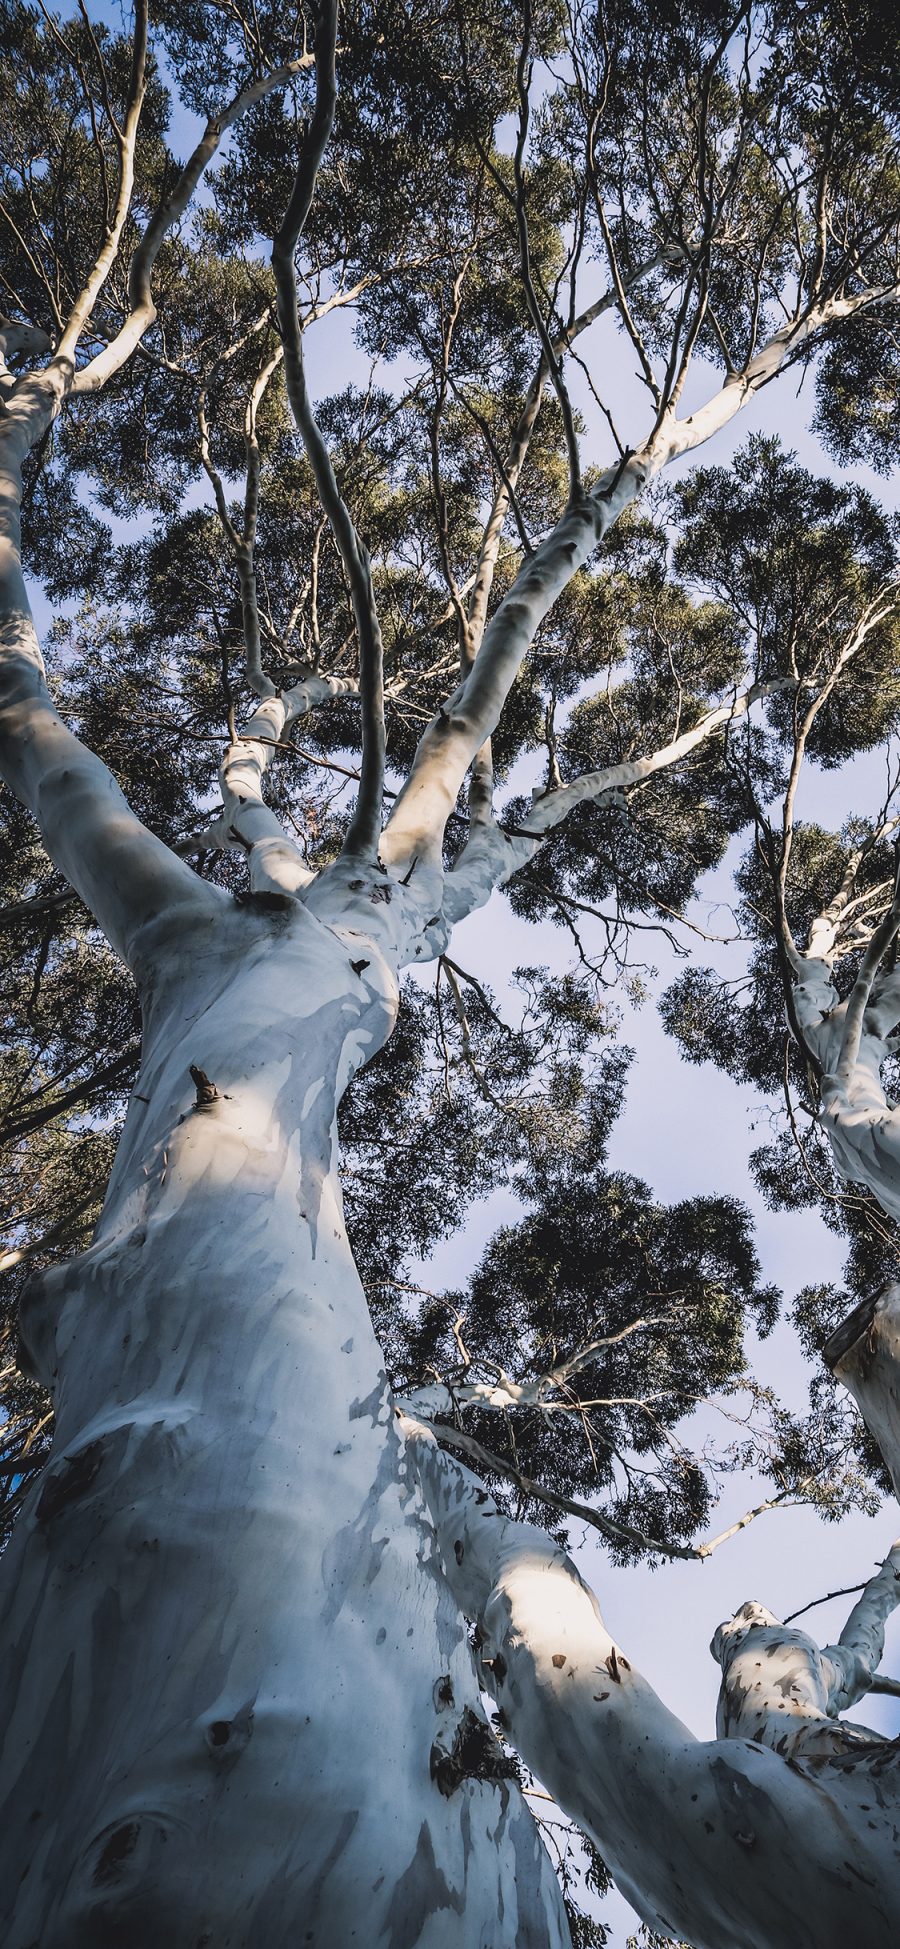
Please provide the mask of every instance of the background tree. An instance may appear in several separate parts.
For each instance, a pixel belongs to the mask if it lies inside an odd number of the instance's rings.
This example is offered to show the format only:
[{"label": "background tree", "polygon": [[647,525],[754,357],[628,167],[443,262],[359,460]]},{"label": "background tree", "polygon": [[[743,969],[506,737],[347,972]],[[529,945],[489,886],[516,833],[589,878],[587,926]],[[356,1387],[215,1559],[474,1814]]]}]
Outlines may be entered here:
[{"label": "background tree", "polygon": [[[761,1061],[782,1004],[841,1172],[881,1070],[896,926],[889,805],[850,849],[793,834],[793,782],[805,750],[835,762],[889,734],[896,706],[894,536],[872,502],[811,481],[774,449],[751,448],[731,481],[703,471],[664,508],[647,489],[788,367],[816,364],[821,426],[843,450],[889,457],[894,420],[870,380],[891,371],[898,235],[896,71],[881,10],[690,7],[428,9],[379,3],[306,18],[240,7],[137,14],[131,33],[11,7],[2,32],[20,54],[4,132],[1,762],[13,792],[4,930],[10,953],[6,1271],[19,1306],[20,1372],[7,1378],[9,1768],[3,1822],[10,1943],[350,1940],[558,1943],[568,1936],[563,1897],[479,1692],[495,1694],[502,1729],[589,1836],[652,1929],[706,1943],[885,1942],[896,1923],[890,1749],[836,1720],[872,1684],[898,1579],[892,1554],[828,1649],[755,1609],[722,1628],[720,1739],[693,1742],[617,1651],[557,1537],[520,1519],[586,1516],[619,1556],[708,1553],[709,1463],[678,1436],[686,1405],[743,1378],[742,1325],[774,1319],[743,1210],[713,1195],[667,1210],[605,1160],[625,1073],[603,989],[630,977],[634,931],[681,915],[700,876],[749,820],[757,831],[762,1017],[741,1061]],[[510,880],[520,912],[556,916],[579,954],[573,976],[523,968],[516,1019],[452,957],[452,927]],[[824,1407],[802,1428],[757,1404],[774,1497],[847,1494],[860,1440]],[[586,453],[565,373],[607,311],[632,345],[647,403],[632,429],[602,396],[610,454]],[[513,1184],[527,1215],[493,1241],[465,1296],[411,1292],[410,1268],[482,1189]],[[313,409],[304,372],[305,331],[350,304],[372,375]],[[890,1304],[881,1305],[878,1404],[846,1338],[832,1351],[892,1462]],[[825,881],[819,933],[801,950],[789,915],[800,858]],[[204,130],[184,165],[168,142],[166,75]],[[339,1104],[348,1226],[400,1400],[396,1414],[345,1229],[335,1136]],[[59,608],[48,638],[51,702],[22,564]],[[812,1021],[835,945],[848,954],[849,999]],[[599,911],[607,945],[598,960],[582,942],[581,913]],[[891,1213],[891,1160],[858,1173]],[[748,1697],[748,1673],[764,1648],[776,1689]],[[437,962],[437,982],[410,981],[396,1030],[401,971]],[[717,1019],[708,979],[684,1019]],[[688,412],[697,358],[718,373]],[[453,1458],[462,1451],[490,1474],[493,1497]]]}]

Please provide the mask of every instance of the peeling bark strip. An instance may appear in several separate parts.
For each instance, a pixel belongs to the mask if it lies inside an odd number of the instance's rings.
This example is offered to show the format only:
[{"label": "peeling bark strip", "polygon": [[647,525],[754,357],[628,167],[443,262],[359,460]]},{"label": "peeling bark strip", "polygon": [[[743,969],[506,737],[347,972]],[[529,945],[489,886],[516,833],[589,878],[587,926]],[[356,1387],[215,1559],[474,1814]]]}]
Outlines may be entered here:
[{"label": "peeling bark strip", "polygon": [[96,1440],[86,1444],[82,1449],[64,1459],[61,1464],[50,1471],[41,1488],[34,1512],[35,1523],[43,1524],[49,1522],[87,1490],[101,1467],[104,1456],[104,1443]]}]

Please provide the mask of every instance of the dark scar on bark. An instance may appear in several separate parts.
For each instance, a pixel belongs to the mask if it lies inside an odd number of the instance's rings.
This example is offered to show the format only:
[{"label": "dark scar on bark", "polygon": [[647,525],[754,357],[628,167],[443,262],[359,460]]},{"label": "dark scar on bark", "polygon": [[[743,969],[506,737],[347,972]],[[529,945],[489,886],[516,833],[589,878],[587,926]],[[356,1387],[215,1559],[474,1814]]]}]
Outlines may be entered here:
[{"label": "dark scar on bark", "polygon": [[136,1847],[140,1831],[139,1821],[133,1820],[116,1828],[108,1838],[96,1865],[93,1876],[94,1885],[98,1886],[115,1879],[117,1871]]},{"label": "dark scar on bark", "polygon": [[519,1777],[517,1763],[505,1753],[488,1724],[467,1705],[457,1727],[451,1751],[436,1743],[431,1747],[430,1772],[432,1779],[444,1797],[449,1798],[466,1778],[498,1783],[502,1781]]},{"label": "dark scar on bark", "polygon": [[254,1720],[253,1705],[249,1701],[229,1719],[222,1719],[211,1722],[206,1728],[206,1744],[211,1757],[218,1766],[229,1766],[237,1760],[248,1744],[253,1732]]},{"label": "dark scar on bark", "polygon": [[290,896],[270,890],[238,890],[233,896],[235,906],[263,913],[284,913],[297,904]]},{"label": "dark scar on bark", "polygon": [[100,1469],[103,1457],[103,1442],[96,1440],[88,1444],[76,1454],[64,1460],[61,1466],[48,1479],[43,1489],[35,1511],[35,1520],[40,1523],[48,1522],[62,1509],[85,1491]]}]

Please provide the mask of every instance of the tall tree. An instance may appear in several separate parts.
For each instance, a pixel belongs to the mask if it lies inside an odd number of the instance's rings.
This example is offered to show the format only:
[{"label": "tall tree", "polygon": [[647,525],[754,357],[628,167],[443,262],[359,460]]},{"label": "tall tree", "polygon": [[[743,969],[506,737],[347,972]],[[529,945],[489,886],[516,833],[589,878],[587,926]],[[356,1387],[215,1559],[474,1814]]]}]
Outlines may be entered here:
[{"label": "tall tree", "polygon": [[[561,1889],[480,1694],[494,1694],[503,1732],[590,1837],[651,1927],[705,1944],[885,1944],[897,1927],[892,1749],[836,1718],[872,1684],[898,1582],[894,1551],[826,1650],[752,1606],[720,1630],[720,1738],[694,1742],[617,1650],[559,1540],[516,1519],[500,1485],[560,1515],[589,1511],[617,1551],[690,1552],[707,1500],[696,1460],[658,1461],[685,1396],[738,1375],[744,1313],[772,1320],[743,1212],[713,1197],[666,1212],[604,1162],[623,1077],[590,985],[523,970],[523,1012],[512,1030],[452,955],[452,929],[512,878],[523,911],[552,910],[579,942],[579,910],[613,895],[602,981],[627,970],[627,932],[645,914],[681,913],[699,876],[750,818],[769,877],[771,941],[798,1056],[817,1079],[836,1161],[894,1211],[890,1138],[863,1172],[847,1159],[890,1032],[899,903],[882,870],[889,812],[858,843],[822,922],[860,961],[838,1026],[819,935],[804,954],[788,919],[794,773],[807,747],[837,758],[886,734],[897,706],[894,540],[872,504],[783,476],[778,455],[755,455],[733,493],[701,473],[678,511],[685,551],[668,577],[666,534],[637,501],[783,371],[816,365],[822,426],[843,451],[890,456],[900,213],[895,25],[880,8],[687,5],[432,7],[324,2],[316,18],[243,5],[145,10],[131,28],[5,6],[4,208],[0,466],[0,764],[15,797],[5,933],[26,945],[9,1007],[22,1039],[10,1062],[10,1274],[37,1267],[22,1289],[6,1474],[17,1520],[5,1558],[4,1920],[10,1945],[347,1942],[564,1944],[569,1933]],[[460,1318],[402,1300],[405,1259],[445,1231],[481,1173],[525,1191],[527,1223],[493,1242]],[[646,399],[634,428],[602,396],[611,456],[587,454],[566,376],[604,313],[627,337]],[[894,1302],[831,1350],[895,1468]],[[374,375],[315,409],[306,379],[305,333],[349,304]],[[350,1222],[402,1398],[391,1392],[348,1236],[337,1164],[341,1106]],[[26,569],[58,603],[52,696],[27,597]],[[494,809],[513,760],[543,751],[547,769],[529,803]],[[168,145],[166,75],[203,129],[185,164]],[[438,961],[434,1002],[414,985],[395,1036],[401,972]],[[96,1227],[88,1233],[140,1036],[140,1061]],[[104,514],[141,517],[142,537],[113,548]],[[784,820],[775,840],[768,808],[787,764]],[[491,1473],[493,1496],[455,1459],[462,1450]],[[686,410],[700,359],[709,396]],[[557,1406],[577,1440],[549,1440]]]}]

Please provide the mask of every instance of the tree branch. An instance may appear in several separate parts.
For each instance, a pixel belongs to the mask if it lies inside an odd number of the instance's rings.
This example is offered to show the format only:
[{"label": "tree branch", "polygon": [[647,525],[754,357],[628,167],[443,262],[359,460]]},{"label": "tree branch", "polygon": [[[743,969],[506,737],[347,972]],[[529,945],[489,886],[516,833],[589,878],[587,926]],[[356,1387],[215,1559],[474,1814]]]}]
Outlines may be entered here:
[{"label": "tree branch", "polygon": [[448,922],[454,923],[485,902],[495,887],[506,882],[538,853],[544,836],[562,821],[578,803],[596,803],[614,793],[620,793],[680,761],[709,738],[744,715],[760,698],[792,685],[793,679],[777,679],[754,686],[703,716],[696,725],[652,754],[582,775],[555,791],[536,795],[528,814],[528,825],[512,835],[499,826],[470,838],[445,881],[443,910]]},{"label": "tree branch", "polygon": [[[892,1800],[881,1806],[866,1775],[835,1773],[828,1781],[747,1738],[697,1741],[664,1705],[607,1632],[596,1600],[569,1559],[543,1530],[504,1517],[477,1478],[443,1451],[426,1429],[407,1423],[403,1431],[431,1514],[445,1574],[462,1611],[476,1622],[476,1652],[482,1681],[498,1703],[502,1729],[562,1808],[597,1843],[621,1891],[650,1926],[667,1937],[677,1932],[702,1949],[740,1942],[748,1949],[791,1949],[811,1938],[811,1917],[821,1916],[821,1878],[828,1877],[828,1934],[817,1938],[817,1949],[832,1949],[855,1936],[860,1872],[892,1909],[882,1939],[889,1942],[900,1908],[888,1865],[894,1845]],[[853,1851],[853,1875],[836,1876],[832,1863],[845,1860],[848,1842]],[[784,1872],[760,1872],[760,1861],[783,1864]],[[882,1759],[892,1743],[876,1740],[874,1749]]]},{"label": "tree branch", "polygon": [[309,400],[298,314],[294,254],[309,212],[317,178],[333,126],[336,97],[335,61],[337,0],[324,0],[317,29],[315,110],[303,144],[292,194],[272,253],[288,398],[309,459],[322,505],[327,514],[349,586],[360,651],[360,694],[362,702],[362,756],[359,793],[343,847],[345,853],[376,857],[381,827],[385,737],[382,641],[369,560],[342,495]]}]

